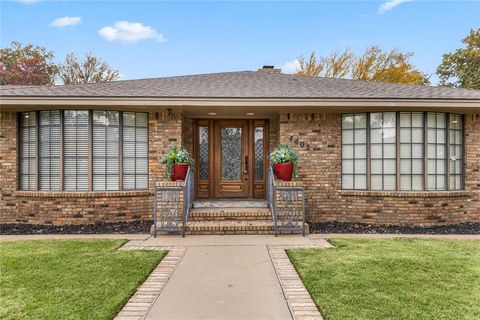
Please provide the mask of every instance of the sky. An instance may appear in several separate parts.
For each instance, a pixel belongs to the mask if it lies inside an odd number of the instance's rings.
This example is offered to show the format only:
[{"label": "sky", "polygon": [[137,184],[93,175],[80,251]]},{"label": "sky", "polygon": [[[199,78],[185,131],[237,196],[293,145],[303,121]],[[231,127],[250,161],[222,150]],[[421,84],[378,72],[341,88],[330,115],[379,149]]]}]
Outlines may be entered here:
[{"label": "sky", "polygon": [[397,48],[404,52],[414,52],[412,62],[421,70],[432,75],[432,85],[439,79],[434,75],[436,68],[441,62],[443,54],[462,47],[461,39],[467,35],[470,29],[480,27],[480,1],[442,1],[408,0],[358,1],[191,1],[96,1],[0,0],[0,47],[8,47],[12,41],[41,45],[54,52],[56,61],[62,61],[67,53],[75,52],[80,58],[89,52],[101,57],[119,71],[122,79],[132,79],[228,71],[255,70],[264,65],[275,65],[287,72],[293,72],[296,58],[302,55],[307,57],[313,49],[320,55],[326,55],[338,49],[350,48],[354,53],[361,53],[370,45],[379,45],[386,50]]}]

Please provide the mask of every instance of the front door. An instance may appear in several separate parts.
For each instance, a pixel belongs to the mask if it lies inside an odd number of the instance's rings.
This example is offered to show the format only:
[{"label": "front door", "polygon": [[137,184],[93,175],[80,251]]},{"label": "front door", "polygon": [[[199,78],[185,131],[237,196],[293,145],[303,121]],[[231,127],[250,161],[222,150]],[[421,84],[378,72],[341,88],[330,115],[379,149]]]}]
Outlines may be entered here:
[{"label": "front door", "polygon": [[209,120],[196,120],[194,130],[194,158],[196,162],[196,192],[198,198],[260,198],[265,197],[266,174],[267,136],[267,120]]},{"label": "front door", "polygon": [[215,122],[215,183],[214,194],[216,198],[229,197],[247,197],[249,189],[249,170],[248,139],[248,122],[244,120],[222,120]]}]

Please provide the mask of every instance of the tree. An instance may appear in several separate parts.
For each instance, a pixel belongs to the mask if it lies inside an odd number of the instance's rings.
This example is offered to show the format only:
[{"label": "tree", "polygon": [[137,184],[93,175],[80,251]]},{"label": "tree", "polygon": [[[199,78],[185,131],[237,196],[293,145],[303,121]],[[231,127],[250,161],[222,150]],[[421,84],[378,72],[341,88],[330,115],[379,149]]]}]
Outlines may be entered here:
[{"label": "tree", "polygon": [[53,62],[54,54],[43,47],[30,44],[24,46],[19,42],[12,42],[10,48],[0,48],[0,85],[44,85],[53,84],[58,70],[57,66]]},{"label": "tree", "polygon": [[429,77],[425,74],[415,68],[410,61],[410,59],[413,55],[413,53],[403,53],[395,49],[385,53],[379,46],[371,46],[365,50],[363,55],[357,58],[352,68],[352,79],[377,81],[382,82],[387,82],[413,84],[429,84]]},{"label": "tree", "polygon": [[472,29],[467,37],[465,37],[462,41],[466,46],[463,48],[457,49],[456,52],[444,54],[442,62],[438,67],[436,72],[440,79],[440,85],[444,86],[470,88],[471,89],[480,89],[480,28],[476,29]]},{"label": "tree", "polygon": [[109,65],[100,58],[95,56],[91,53],[86,55],[85,60],[81,61],[78,60],[74,53],[70,53],[66,55],[64,62],[59,65],[59,76],[64,84],[70,84],[93,83],[106,82],[116,80],[119,78],[119,71],[111,68]]},{"label": "tree", "polygon": [[341,51],[337,50],[328,56],[324,56],[317,57],[313,51],[307,61],[302,55],[299,59],[299,68],[295,74],[302,76],[317,76],[339,78],[347,78],[385,82],[405,83],[414,84],[429,84],[429,77],[414,67],[410,60],[414,53],[403,53],[395,49],[385,53],[379,46],[371,46],[360,56],[356,56],[348,49]]},{"label": "tree", "polygon": [[342,78],[348,75],[353,62],[354,56],[348,48],[342,52],[338,50],[329,55],[329,56],[317,58],[314,50],[310,55],[308,62],[303,56],[299,57],[299,70],[294,74],[302,76],[317,76],[338,78]]}]

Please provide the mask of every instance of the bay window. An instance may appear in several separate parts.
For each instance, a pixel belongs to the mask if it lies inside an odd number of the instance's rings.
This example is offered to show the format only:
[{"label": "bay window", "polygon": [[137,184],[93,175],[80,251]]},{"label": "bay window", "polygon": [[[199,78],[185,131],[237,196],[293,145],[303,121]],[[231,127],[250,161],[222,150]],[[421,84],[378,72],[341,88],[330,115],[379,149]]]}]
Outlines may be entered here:
[{"label": "bay window", "polygon": [[73,110],[53,110],[21,113],[20,117],[19,186],[21,190],[62,191],[107,191],[137,189],[148,189],[148,114],[132,112]]},{"label": "bay window", "polygon": [[[461,190],[463,186],[463,115],[433,112],[375,112],[371,113],[342,114],[342,188],[355,190],[404,191],[422,191]],[[367,134],[364,140],[365,131]],[[363,150],[367,151],[364,155]]]}]

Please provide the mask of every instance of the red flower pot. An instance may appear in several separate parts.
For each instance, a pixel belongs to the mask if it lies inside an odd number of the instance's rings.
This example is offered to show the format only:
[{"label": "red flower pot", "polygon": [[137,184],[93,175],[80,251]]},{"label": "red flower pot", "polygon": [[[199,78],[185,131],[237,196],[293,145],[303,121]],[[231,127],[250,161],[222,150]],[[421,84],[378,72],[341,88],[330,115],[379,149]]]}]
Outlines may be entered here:
[{"label": "red flower pot", "polygon": [[288,181],[292,181],[293,165],[292,163],[285,163],[283,164],[274,164],[273,166],[274,172],[278,180]]},{"label": "red flower pot", "polygon": [[185,180],[187,173],[189,165],[190,164],[183,163],[173,164],[173,173],[171,179],[172,181]]}]

